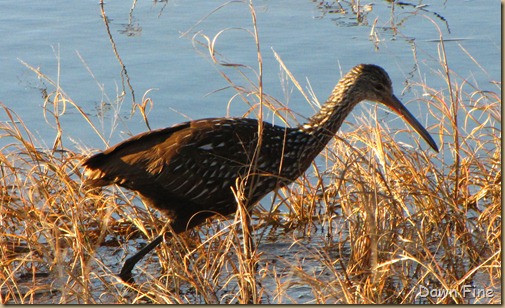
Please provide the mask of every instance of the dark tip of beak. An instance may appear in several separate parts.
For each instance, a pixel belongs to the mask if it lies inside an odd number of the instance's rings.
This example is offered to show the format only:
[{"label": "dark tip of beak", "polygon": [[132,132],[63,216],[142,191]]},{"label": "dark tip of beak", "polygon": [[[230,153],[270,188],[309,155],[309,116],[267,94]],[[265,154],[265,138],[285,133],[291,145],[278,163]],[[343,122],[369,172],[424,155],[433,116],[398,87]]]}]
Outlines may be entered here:
[{"label": "dark tip of beak", "polygon": [[427,140],[426,140],[432,148],[432,149],[438,153],[439,153],[439,149],[437,145],[434,140],[430,138],[431,140],[431,142],[430,142]]}]

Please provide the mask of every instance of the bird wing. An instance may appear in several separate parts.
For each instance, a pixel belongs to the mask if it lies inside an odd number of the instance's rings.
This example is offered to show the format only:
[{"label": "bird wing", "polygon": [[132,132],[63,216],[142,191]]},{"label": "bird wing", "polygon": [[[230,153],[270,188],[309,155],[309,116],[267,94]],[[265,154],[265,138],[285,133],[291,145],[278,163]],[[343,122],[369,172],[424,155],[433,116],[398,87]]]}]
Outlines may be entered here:
[{"label": "bird wing", "polygon": [[246,174],[252,158],[257,140],[257,121],[248,119],[232,119],[226,120],[220,119],[192,121],[190,128],[178,133],[177,148],[172,155],[167,155],[161,151],[154,156],[155,158],[149,162],[149,168],[155,176],[157,182],[167,191],[174,195],[190,200],[195,203],[215,206],[234,205],[234,197],[230,187],[235,187],[237,177]]},{"label": "bird wing", "polygon": [[[114,183],[136,191],[149,198],[163,196],[180,200],[188,200],[195,204],[222,203],[234,203],[234,198],[229,187],[234,186],[237,176],[247,170],[257,139],[257,121],[249,119],[206,119],[185,123],[169,128],[144,133],[133,137],[89,159],[83,164],[87,169],[87,186],[101,186]],[[241,121],[240,129],[236,128],[236,121]]]},{"label": "bird wing", "polygon": [[128,182],[128,179],[143,179],[147,174],[142,169],[145,165],[149,156],[148,154],[152,148],[159,148],[161,144],[179,131],[189,128],[189,122],[177,125],[169,128],[156,130],[136,135],[110,148],[89,158],[82,164],[85,168],[85,175],[87,178],[84,184],[85,186],[96,187],[103,186],[115,183],[121,185]]}]

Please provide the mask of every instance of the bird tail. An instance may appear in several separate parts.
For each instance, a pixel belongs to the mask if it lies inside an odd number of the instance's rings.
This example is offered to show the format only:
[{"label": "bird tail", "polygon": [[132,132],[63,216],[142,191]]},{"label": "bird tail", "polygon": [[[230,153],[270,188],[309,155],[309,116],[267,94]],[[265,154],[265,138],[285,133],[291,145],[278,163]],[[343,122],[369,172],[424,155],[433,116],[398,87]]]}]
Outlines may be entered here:
[{"label": "bird tail", "polygon": [[85,169],[84,175],[86,178],[82,185],[83,188],[86,189],[94,188],[104,186],[111,184],[110,180],[106,178],[105,174],[100,168],[102,160],[105,155],[103,153],[99,153],[94,155],[83,162],[82,165]]}]

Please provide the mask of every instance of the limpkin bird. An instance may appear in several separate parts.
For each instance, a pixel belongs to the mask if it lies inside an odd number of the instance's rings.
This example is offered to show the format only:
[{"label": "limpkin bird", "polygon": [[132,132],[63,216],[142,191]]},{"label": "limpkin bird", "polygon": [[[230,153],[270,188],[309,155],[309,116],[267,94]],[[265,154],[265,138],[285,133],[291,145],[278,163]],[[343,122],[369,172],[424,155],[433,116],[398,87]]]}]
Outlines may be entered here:
[{"label": "limpkin bird", "polygon": [[[365,100],[382,103],[397,113],[413,127],[437,153],[437,145],[426,130],[393,94],[391,80],[383,68],[375,65],[362,64],[356,66],[341,79],[322,108],[304,124],[296,128],[281,127],[263,121],[260,146],[258,147],[259,122],[255,119],[241,118],[210,118],[186,122],[167,128],[150,131],[137,135],[87,159],[84,163],[87,179],[84,184],[89,187],[96,187],[115,184],[137,192],[147,204],[165,213],[168,217],[173,233],[180,233],[199,225],[215,214],[230,215],[237,211],[237,201],[232,190],[236,185],[237,178],[247,179],[244,185],[243,200],[248,209],[273,190],[287,185],[304,173],[314,159],[338,131],[344,120],[358,103]],[[119,275],[123,281],[133,281],[131,272],[137,262],[163,241],[162,233],[132,257],[127,259]]]}]

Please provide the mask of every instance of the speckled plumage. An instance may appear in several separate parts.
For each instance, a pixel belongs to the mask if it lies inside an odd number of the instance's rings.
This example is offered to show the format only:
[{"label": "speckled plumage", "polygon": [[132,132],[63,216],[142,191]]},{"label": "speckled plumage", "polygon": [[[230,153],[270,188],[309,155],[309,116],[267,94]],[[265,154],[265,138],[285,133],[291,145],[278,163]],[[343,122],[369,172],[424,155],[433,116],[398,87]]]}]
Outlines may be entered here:
[{"label": "speckled plumage", "polygon": [[[286,128],[263,122],[261,147],[258,147],[258,121],[254,119],[238,118],[218,118],[204,119],[182,123],[172,127],[139,134],[101,153],[94,155],[83,163],[86,169],[86,185],[92,187],[116,184],[138,192],[148,204],[164,212],[171,221],[174,232],[182,232],[200,224],[207,218],[217,213],[228,215],[236,212],[236,201],[231,188],[236,186],[236,178],[247,179],[243,200],[249,208],[274,189],[287,185],[303,174],[313,160],[333,137],[355,105],[364,100],[380,102],[390,107],[408,121],[433,148],[438,151],[435,143],[426,131],[393,95],[391,80],[385,71],[378,66],[361,64],[355,67],[339,81],[328,100],[318,113],[311,117],[308,122],[296,128]],[[162,240],[160,236],[154,242],[125,263],[121,276],[125,280],[131,279],[130,271],[138,260]]]},{"label": "speckled plumage", "polygon": [[174,231],[179,232],[198,224],[214,212],[226,215],[236,212],[236,202],[231,187],[236,185],[237,176],[257,184],[253,187],[247,185],[243,196],[250,198],[245,203],[251,206],[273,189],[289,184],[305,171],[312,160],[303,160],[299,158],[313,154],[302,146],[311,136],[297,129],[275,126],[268,123],[263,124],[262,146],[256,159],[256,168],[251,168],[258,141],[258,121],[254,119],[236,118],[216,118],[186,122],[172,127],[140,134],[88,159],[85,163],[87,180],[85,184],[92,187],[116,184],[132,190],[138,191],[148,204],[164,212],[173,222]]}]

